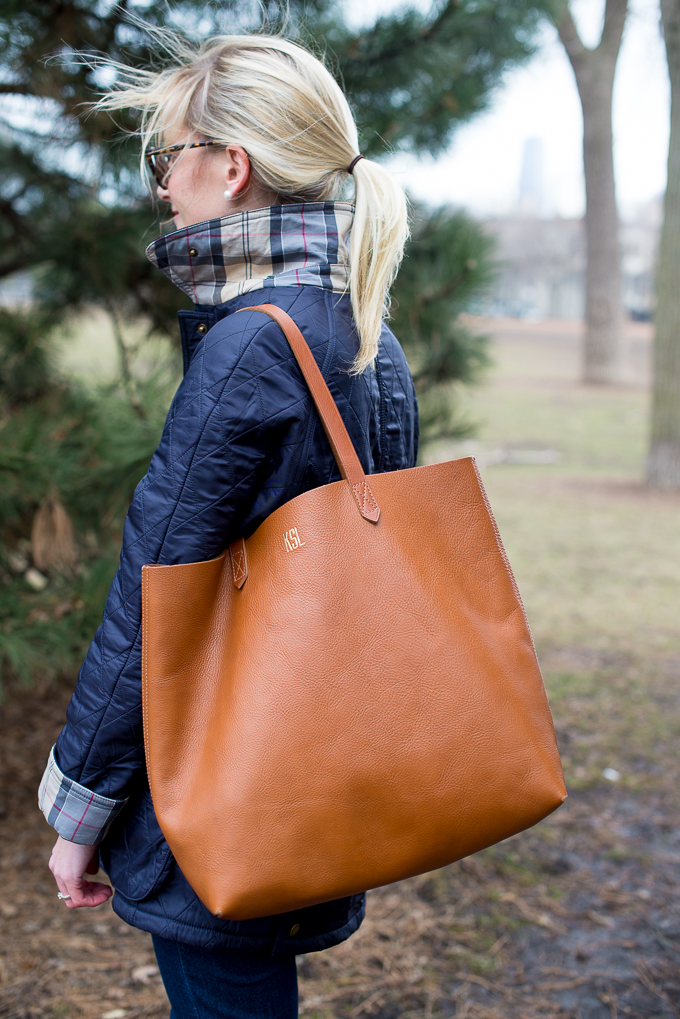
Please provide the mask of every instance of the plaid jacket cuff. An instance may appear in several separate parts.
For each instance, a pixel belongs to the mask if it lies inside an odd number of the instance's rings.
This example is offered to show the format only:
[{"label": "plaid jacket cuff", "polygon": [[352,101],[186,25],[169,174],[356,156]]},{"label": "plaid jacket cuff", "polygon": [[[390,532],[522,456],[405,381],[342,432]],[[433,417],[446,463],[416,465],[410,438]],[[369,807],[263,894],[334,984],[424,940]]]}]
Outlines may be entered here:
[{"label": "plaid jacket cuff", "polygon": [[127,799],[112,799],[97,794],[64,775],[57,765],[53,747],[39,789],[38,803],[47,821],[64,840],[85,845],[98,845],[104,838],[111,823],[126,803]]}]

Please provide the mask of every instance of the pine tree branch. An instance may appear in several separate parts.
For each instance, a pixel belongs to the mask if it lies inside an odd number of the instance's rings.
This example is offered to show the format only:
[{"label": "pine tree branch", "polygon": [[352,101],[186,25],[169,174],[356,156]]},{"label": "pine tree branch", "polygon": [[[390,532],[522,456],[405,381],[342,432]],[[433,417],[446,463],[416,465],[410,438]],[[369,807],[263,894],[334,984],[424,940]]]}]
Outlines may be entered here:
[{"label": "pine tree branch", "polygon": [[[4,199],[0,199],[0,215],[11,227],[17,239],[27,239],[31,236],[32,232],[27,224],[26,218],[16,211],[11,201]],[[21,197],[26,190],[28,185],[25,184],[13,198],[14,201]]]},{"label": "pine tree branch", "polygon": [[29,86],[21,85],[14,83],[0,83],[0,94],[12,94],[32,96],[34,95],[34,91]]},{"label": "pine tree branch", "polygon": [[459,7],[459,0],[450,0],[442,9],[438,16],[427,29],[420,33],[420,41],[428,42],[435,38],[440,28],[445,22],[450,13],[454,12],[454,9]]},{"label": "pine tree branch", "polygon": [[[416,32],[412,30],[409,35],[395,37],[391,45],[384,46],[380,51],[380,60],[387,62],[396,58],[401,58],[409,52],[417,49],[424,43],[432,42],[436,37],[450,16],[454,15],[459,7],[459,0],[448,0],[435,19]],[[362,41],[376,37],[379,29],[390,23],[398,23],[403,16],[398,12],[395,14],[383,15],[373,28],[356,35],[350,44],[349,51],[355,60],[362,60],[362,55],[357,54],[356,49]],[[352,53],[352,43],[356,51]]]},{"label": "pine tree branch", "polygon": [[123,385],[133,408],[136,414],[142,419],[146,418],[145,412],[137,393],[130,363],[130,352],[127,348],[118,316],[111,301],[105,299],[105,305],[111,321],[119,356]]},{"label": "pine tree branch", "polygon": [[0,264],[0,278],[5,278],[5,277],[29,267],[31,261],[27,258],[22,258],[16,257],[6,262]]},{"label": "pine tree branch", "polygon": [[438,302],[443,301],[451,297],[459,288],[464,280],[464,273],[461,272],[447,279],[446,283],[435,289],[424,289],[419,298],[419,302],[422,306],[428,302]]},{"label": "pine tree branch", "polygon": [[121,0],[115,5],[112,11],[106,18],[104,22],[106,28],[104,36],[105,42],[104,50],[107,52],[114,42],[117,28],[127,20],[128,10],[128,0]]}]

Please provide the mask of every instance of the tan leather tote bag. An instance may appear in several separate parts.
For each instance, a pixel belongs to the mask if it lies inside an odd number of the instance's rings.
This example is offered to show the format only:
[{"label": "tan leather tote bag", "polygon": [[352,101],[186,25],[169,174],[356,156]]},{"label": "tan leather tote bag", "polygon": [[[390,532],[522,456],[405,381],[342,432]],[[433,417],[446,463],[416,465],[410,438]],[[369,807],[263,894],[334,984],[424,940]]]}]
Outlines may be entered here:
[{"label": "tan leather tote bag", "polygon": [[550,711],[521,600],[473,459],[469,458],[366,477],[336,406],[303,336],[287,313],[269,304],[256,308],[281,324],[310,389],[344,480],[301,494],[272,513],[246,542],[239,540],[214,561],[143,568],[143,696],[146,757],[154,808],[175,859],[199,897],[216,916],[239,920],[290,911],[436,869],[506,838],[538,822],[562,803],[566,794]]}]

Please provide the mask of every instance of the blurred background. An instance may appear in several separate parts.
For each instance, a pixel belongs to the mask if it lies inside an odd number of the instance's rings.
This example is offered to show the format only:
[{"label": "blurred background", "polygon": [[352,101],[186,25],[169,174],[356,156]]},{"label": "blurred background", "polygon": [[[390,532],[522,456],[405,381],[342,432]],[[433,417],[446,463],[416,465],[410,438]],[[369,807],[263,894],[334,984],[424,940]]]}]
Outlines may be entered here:
[{"label": "blurred background", "polygon": [[35,808],[36,788],[114,572],[127,505],[152,456],[181,371],[176,313],[186,300],[144,257],[144,246],[169,227],[140,174],[134,116],[92,115],[86,105],[117,80],[113,61],[148,65],[152,27],[170,26],[197,40],[219,32],[282,31],[322,54],[350,97],[360,127],[362,151],[384,161],[406,188],[412,205],[412,237],[394,290],[393,327],[405,347],[416,380],[423,424],[422,462],[475,455],[527,608],[557,728],[570,797],[561,811],[529,832],[437,873],[372,893],[367,922],[348,944],[300,962],[301,1014],[317,1019],[464,1016],[499,1019],[557,1016],[591,1019],[680,1015],[680,825],[678,821],[680,456],[680,0],[496,0],[259,2],[0,0],[0,743],[0,1018],[70,1016],[121,1019],[168,1014],[147,937],[119,922],[108,905],[82,916],[60,910],[46,865],[53,834]]}]

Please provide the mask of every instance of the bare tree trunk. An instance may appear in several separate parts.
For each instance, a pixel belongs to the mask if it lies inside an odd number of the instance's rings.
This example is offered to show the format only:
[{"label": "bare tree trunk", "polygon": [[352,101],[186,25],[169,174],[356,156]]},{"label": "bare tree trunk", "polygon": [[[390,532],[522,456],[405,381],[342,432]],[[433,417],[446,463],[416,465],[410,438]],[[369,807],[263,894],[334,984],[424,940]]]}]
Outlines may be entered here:
[{"label": "bare tree trunk", "polygon": [[573,68],[582,105],[584,126],[584,167],[586,191],[586,211],[585,218],[587,249],[586,288],[586,329],[583,372],[583,380],[588,383],[606,384],[615,381],[619,357],[622,319],[621,262],[613,165],[612,100],[614,76],[627,12],[627,0],[606,0],[604,27],[599,45],[591,51],[582,44],[568,6],[556,27]]},{"label": "bare tree trunk", "polygon": [[657,279],[657,297],[652,414],[652,433],[647,465],[647,482],[651,487],[680,489],[680,0],[661,0],[662,20],[671,86],[671,124],[668,163],[668,178],[664,206],[664,217],[660,243]]}]

